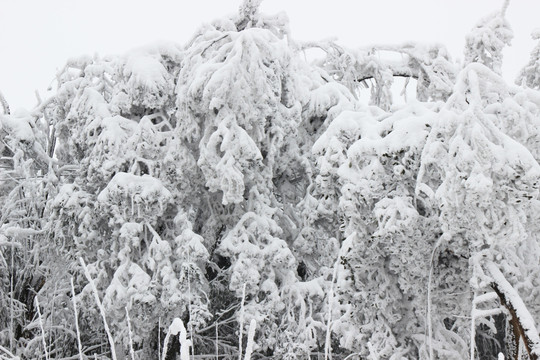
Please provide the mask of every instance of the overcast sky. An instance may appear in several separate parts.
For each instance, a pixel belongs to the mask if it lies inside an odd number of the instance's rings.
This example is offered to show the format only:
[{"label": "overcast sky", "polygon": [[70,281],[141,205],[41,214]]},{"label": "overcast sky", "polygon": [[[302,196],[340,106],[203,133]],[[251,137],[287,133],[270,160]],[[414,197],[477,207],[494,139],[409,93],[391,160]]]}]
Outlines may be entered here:
[{"label": "overcast sky", "polygon": [[[171,41],[184,44],[199,25],[225,15],[236,12],[241,0],[154,0],[150,1],[124,0],[0,0],[0,88],[13,109],[20,107],[30,108],[35,105],[35,89],[43,94],[59,68],[71,57],[97,53],[101,55],[120,54],[130,49],[157,41]],[[261,11],[268,13],[284,11],[288,14],[293,38],[301,40],[317,40],[334,37],[342,44],[353,47],[370,45],[376,43],[397,43],[405,41],[436,42],[445,44],[454,58],[461,58],[465,35],[480,18],[501,7],[503,0],[264,0]],[[540,27],[540,0],[512,0],[506,15],[514,30],[513,46],[506,51],[503,75],[511,81],[516,73],[528,60],[530,51],[535,44],[530,37],[531,30]]]}]

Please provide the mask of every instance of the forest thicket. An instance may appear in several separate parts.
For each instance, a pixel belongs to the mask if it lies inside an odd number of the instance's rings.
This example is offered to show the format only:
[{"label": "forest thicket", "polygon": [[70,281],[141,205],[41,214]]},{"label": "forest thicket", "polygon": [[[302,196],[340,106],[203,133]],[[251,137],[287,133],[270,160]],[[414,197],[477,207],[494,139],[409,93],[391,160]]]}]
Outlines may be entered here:
[{"label": "forest thicket", "polygon": [[[206,355],[213,359],[271,359],[497,359],[500,352],[510,359],[540,357],[537,325],[540,320],[540,197],[540,44],[534,49],[514,85],[501,78],[502,51],[513,36],[503,8],[480,20],[467,38],[463,62],[454,61],[442,45],[411,43],[348,49],[334,42],[302,42],[291,37],[286,16],[259,13],[259,0],[246,0],[236,14],[202,26],[185,46],[170,44],[144,47],[120,56],[75,58],[56,75],[57,92],[30,111],[10,113],[6,100],[0,123],[0,359],[172,359]],[[397,105],[395,83],[399,77],[416,95]],[[359,99],[369,93],[369,104]]]}]

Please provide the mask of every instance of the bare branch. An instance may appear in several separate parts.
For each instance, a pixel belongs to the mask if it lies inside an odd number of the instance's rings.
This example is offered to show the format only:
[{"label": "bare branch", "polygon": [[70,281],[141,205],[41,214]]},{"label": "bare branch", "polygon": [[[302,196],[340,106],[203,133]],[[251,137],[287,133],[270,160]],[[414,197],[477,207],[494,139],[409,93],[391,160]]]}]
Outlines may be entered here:
[{"label": "bare branch", "polygon": [[[416,80],[418,80],[418,75],[413,73],[409,71],[401,72],[395,71],[397,72],[393,72],[393,76],[396,77],[412,78]],[[364,81],[369,80],[374,78],[374,75],[368,75],[355,80],[355,82],[359,82],[360,83]]]}]

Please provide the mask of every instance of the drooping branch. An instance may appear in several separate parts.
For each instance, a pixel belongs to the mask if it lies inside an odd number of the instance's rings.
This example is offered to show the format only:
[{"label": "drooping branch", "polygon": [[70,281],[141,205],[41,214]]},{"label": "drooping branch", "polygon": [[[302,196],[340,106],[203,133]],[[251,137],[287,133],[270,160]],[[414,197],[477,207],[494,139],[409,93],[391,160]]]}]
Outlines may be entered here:
[{"label": "drooping branch", "polygon": [[390,88],[393,83],[393,78],[400,77],[406,79],[405,88],[411,78],[416,80],[416,97],[421,101],[427,101],[428,99],[445,100],[452,94],[457,68],[443,46],[439,44],[424,44],[408,43],[397,45],[380,45],[355,49],[346,49],[330,41],[317,44],[305,43],[300,45],[300,50],[306,50],[312,48],[319,48],[325,52],[326,56],[321,60],[325,71],[337,81],[345,85],[355,94],[358,89],[358,84],[371,89],[371,103],[386,108],[392,97]]},{"label": "drooping branch", "polygon": [[495,263],[488,263],[486,267],[493,279],[492,287],[499,297],[501,304],[505,306],[510,313],[511,317],[510,321],[514,329],[516,345],[520,344],[518,339],[522,338],[527,352],[531,360],[540,360],[540,337],[536,330],[536,326],[534,320],[517,292],[504,276]]},{"label": "drooping branch", "polygon": [[[393,77],[413,78],[411,79],[418,80],[418,74],[413,73],[409,71],[404,71],[402,72],[398,70],[393,72]],[[354,81],[357,82],[361,83],[364,81],[370,80],[374,78],[373,74],[369,75],[364,75],[364,76],[357,79]]]}]

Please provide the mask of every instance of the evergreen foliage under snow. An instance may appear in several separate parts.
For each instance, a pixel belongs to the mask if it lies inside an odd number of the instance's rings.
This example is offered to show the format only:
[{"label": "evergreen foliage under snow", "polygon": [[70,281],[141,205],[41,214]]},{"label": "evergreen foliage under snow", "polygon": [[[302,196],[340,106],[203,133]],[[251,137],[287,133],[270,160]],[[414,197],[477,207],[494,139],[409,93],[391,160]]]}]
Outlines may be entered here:
[{"label": "evergreen foliage under snow", "polygon": [[[122,56],[71,59],[57,75],[57,93],[29,112],[0,114],[0,359],[80,358],[189,359],[191,354],[260,359],[308,359],[315,354],[336,359],[436,359],[497,358],[499,352],[512,359],[518,351],[533,359],[540,357],[538,326],[540,319],[540,64],[538,45],[514,86],[501,78],[502,50],[513,36],[504,15],[507,7],[481,20],[466,39],[465,64],[455,63],[442,45],[411,43],[349,50],[333,42],[299,42],[291,36],[285,14],[270,16],[259,13],[260,0],[245,1],[236,15],[202,26],[187,45],[163,44],[138,49]],[[416,85],[416,98],[396,106],[394,78],[406,77]],[[307,62],[305,51],[315,48],[323,55]],[[371,95],[369,105],[358,99],[365,91]],[[511,340],[522,331],[524,339]]]}]

